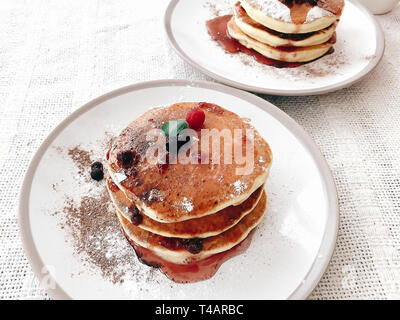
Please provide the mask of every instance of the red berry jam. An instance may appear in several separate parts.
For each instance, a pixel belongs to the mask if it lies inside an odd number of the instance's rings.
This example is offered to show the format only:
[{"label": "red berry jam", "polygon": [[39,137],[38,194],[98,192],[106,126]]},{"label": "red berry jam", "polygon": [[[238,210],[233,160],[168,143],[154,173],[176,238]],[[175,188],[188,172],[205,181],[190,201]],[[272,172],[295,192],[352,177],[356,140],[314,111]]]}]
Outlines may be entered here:
[{"label": "red berry jam", "polygon": [[143,216],[140,213],[138,209],[135,205],[133,205],[129,207],[129,211],[130,219],[131,223],[136,226],[141,224],[143,220]]},{"label": "red berry jam", "polygon": [[189,239],[185,239],[169,237],[163,237],[160,242],[161,245],[171,250],[180,250],[184,249],[188,251],[193,254],[197,254],[201,252],[203,248],[203,243],[202,239],[198,238]]},{"label": "red berry jam", "polygon": [[120,190],[118,186],[112,181],[110,180],[112,179],[108,179],[107,181],[108,187],[111,190],[109,191],[116,192]]},{"label": "red berry jam", "polygon": [[178,238],[168,237],[163,237],[160,242],[161,245],[166,248],[172,250],[179,250],[184,248],[183,245],[182,240]]},{"label": "red berry jam", "polygon": [[186,120],[190,128],[197,130],[201,128],[202,127],[205,120],[205,115],[203,111],[199,108],[193,108],[187,113]]},{"label": "red berry jam", "polygon": [[250,56],[253,56],[256,61],[263,64],[279,68],[292,68],[299,67],[305,63],[290,63],[274,60],[266,57],[254,50],[248,48],[243,45],[238,41],[229,35],[227,29],[227,24],[232,17],[232,15],[228,15],[224,16],[221,16],[208,21],[207,22],[207,27],[209,32],[213,39],[219,43],[226,51],[233,54],[238,54],[240,51]]},{"label": "red berry jam", "polygon": [[[208,279],[212,277],[223,263],[229,259],[234,257],[246,251],[250,245],[253,233],[252,231],[243,241],[227,251],[215,254],[209,257],[191,264],[184,265],[180,264],[175,264],[164,260],[156,255],[150,250],[138,245],[127,236],[129,242],[133,246],[140,261],[147,265],[160,268],[163,273],[172,280],[179,283],[192,283]],[[175,244],[175,246],[179,246],[182,244]],[[174,244],[170,244],[174,247]]]}]

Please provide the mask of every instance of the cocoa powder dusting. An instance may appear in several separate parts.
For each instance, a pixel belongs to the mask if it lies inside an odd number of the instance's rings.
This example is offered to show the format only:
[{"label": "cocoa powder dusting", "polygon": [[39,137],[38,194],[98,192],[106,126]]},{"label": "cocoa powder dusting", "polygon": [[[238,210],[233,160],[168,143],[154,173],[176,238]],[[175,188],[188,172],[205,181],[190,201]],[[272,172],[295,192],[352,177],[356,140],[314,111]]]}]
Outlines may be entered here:
[{"label": "cocoa powder dusting", "polygon": [[[74,175],[76,184],[76,194],[65,196],[63,208],[55,210],[51,215],[59,217],[59,227],[65,230],[67,242],[71,244],[75,255],[83,264],[87,271],[100,271],[102,277],[114,283],[122,283],[127,280],[142,281],[152,281],[157,275],[152,268],[147,268],[138,263],[135,251],[125,237],[116,214],[104,181],[98,182],[87,178],[92,159],[98,159],[103,150],[98,154],[92,151],[87,151],[79,145],[69,149],[57,147],[57,151],[61,154],[67,154],[75,165],[78,174]],[[58,192],[55,183],[52,188],[54,192]],[[110,145],[108,140],[104,145]]]},{"label": "cocoa powder dusting", "polygon": [[92,162],[90,154],[88,151],[84,150],[79,146],[75,146],[75,147],[68,150],[68,154],[77,166],[79,170],[78,173],[81,175],[85,173],[88,169],[90,166]]},{"label": "cocoa powder dusting", "polygon": [[106,190],[105,190],[97,197],[83,196],[79,204],[75,204],[71,199],[67,199],[66,204],[62,211],[64,215],[64,220],[61,224],[62,228],[68,228],[76,254],[81,255],[83,261],[100,268],[103,277],[109,279],[114,283],[122,283],[126,272],[121,266],[129,264],[135,258],[135,254],[133,250],[123,250],[127,245],[126,240],[123,235],[118,221],[114,212]]}]

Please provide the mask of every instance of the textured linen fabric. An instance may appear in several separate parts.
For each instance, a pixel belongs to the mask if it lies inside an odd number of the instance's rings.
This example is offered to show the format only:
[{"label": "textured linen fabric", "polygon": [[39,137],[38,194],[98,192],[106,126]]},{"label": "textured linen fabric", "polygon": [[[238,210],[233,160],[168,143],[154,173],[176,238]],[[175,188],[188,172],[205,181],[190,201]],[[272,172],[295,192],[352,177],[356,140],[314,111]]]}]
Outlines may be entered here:
[{"label": "textured linen fabric", "polygon": [[[168,45],[163,26],[163,16],[168,0],[137,1],[119,0],[46,0],[2,0],[0,4],[0,259],[0,299],[38,299],[49,298],[32,272],[21,245],[17,223],[18,195],[26,169],[34,153],[53,128],[70,113],[89,100],[114,89],[141,81],[169,78],[211,80],[182,61]],[[400,104],[400,6],[391,13],[378,17],[386,36],[386,53],[380,65],[367,77],[352,87],[335,93],[312,97],[283,97],[261,96],[282,109],[302,125],[317,143],[332,169],[339,195],[341,222],[336,250],[327,272],[310,297],[316,299],[400,299]]]}]

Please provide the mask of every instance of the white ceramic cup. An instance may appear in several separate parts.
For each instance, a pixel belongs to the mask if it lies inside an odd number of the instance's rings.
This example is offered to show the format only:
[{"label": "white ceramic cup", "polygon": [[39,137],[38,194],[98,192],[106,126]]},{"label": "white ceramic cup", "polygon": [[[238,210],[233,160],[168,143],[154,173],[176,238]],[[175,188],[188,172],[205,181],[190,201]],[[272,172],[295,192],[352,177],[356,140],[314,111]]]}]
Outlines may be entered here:
[{"label": "white ceramic cup", "polygon": [[384,14],[389,12],[398,4],[400,0],[359,0],[360,4],[361,3],[367,8],[374,14]]}]

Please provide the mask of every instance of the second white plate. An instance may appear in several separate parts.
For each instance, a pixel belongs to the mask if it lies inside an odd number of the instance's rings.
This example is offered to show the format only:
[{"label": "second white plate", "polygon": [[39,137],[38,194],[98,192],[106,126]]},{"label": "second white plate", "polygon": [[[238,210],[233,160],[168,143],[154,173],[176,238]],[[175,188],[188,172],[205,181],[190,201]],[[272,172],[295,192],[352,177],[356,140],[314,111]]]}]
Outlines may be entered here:
[{"label": "second white plate", "polygon": [[351,85],[365,76],[379,63],[384,51],[384,35],[379,25],[373,16],[362,6],[356,1],[348,0],[337,31],[337,42],[335,46],[335,52],[309,64],[293,69],[280,69],[256,63],[253,58],[243,54],[227,54],[209,35],[205,25],[206,21],[218,15],[230,14],[232,5],[237,0],[215,0],[212,4],[207,0],[172,0],[165,14],[165,26],[170,42],[180,56],[186,61],[204,73],[223,83],[249,91],[278,95],[310,95],[328,93]]}]

